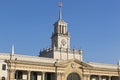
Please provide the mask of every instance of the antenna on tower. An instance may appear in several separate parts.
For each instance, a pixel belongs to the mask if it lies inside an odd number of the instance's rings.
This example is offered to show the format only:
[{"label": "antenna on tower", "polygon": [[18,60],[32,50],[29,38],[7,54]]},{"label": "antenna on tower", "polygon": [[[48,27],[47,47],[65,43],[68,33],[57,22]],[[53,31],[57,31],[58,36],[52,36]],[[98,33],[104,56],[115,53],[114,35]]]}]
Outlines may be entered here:
[{"label": "antenna on tower", "polygon": [[62,20],[62,0],[58,3],[59,8],[60,6],[59,15],[59,20]]}]

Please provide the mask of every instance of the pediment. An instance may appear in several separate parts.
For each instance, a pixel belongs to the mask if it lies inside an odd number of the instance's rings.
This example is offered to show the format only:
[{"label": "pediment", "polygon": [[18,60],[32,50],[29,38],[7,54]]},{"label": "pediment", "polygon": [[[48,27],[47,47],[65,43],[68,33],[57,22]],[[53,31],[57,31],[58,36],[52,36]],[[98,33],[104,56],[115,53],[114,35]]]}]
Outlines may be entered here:
[{"label": "pediment", "polygon": [[67,67],[69,65],[74,66],[74,64],[78,65],[80,68],[84,68],[93,67],[85,62],[81,61],[77,59],[70,59],[68,60],[58,61],[56,65],[56,66],[63,67]]}]

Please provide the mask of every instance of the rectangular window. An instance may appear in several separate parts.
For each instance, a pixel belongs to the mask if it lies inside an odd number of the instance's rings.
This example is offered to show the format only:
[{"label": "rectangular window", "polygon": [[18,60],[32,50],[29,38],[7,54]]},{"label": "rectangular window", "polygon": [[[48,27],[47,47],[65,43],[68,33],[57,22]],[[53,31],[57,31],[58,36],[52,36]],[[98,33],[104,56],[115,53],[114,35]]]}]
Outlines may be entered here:
[{"label": "rectangular window", "polygon": [[2,70],[6,70],[6,64],[2,64]]}]

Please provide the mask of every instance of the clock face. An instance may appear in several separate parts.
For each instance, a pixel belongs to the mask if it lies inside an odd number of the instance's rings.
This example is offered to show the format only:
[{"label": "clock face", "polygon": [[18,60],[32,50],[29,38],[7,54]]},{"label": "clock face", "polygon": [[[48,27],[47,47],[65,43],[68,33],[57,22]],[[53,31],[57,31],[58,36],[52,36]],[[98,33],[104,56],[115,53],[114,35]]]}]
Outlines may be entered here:
[{"label": "clock face", "polygon": [[62,39],[61,42],[63,46],[66,44],[66,40],[64,39]]}]

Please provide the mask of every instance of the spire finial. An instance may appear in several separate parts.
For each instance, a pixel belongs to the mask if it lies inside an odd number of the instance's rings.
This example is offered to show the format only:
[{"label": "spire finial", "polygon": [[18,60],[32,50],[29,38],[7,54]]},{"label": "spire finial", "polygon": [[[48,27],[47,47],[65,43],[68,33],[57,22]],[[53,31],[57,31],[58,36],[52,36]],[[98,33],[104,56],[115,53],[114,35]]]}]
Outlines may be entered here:
[{"label": "spire finial", "polygon": [[12,45],[12,55],[14,55],[14,45]]},{"label": "spire finial", "polygon": [[60,7],[59,16],[59,20],[62,20],[62,1],[60,1],[58,5]]},{"label": "spire finial", "polygon": [[120,66],[120,59],[118,62],[118,66]]}]

